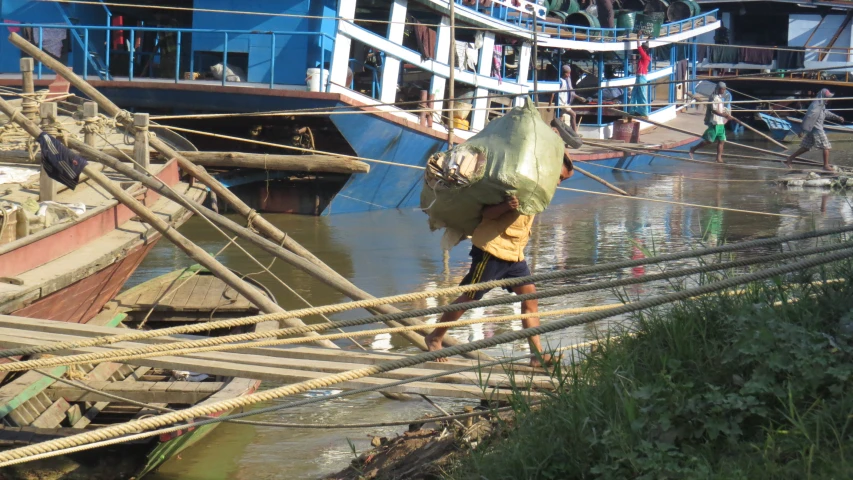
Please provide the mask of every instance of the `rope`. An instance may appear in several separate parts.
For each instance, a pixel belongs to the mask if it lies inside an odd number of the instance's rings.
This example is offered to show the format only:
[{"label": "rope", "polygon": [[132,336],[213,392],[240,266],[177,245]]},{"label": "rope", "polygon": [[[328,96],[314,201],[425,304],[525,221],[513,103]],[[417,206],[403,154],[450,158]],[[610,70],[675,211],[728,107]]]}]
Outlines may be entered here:
[{"label": "rope", "polygon": [[[779,245],[785,243],[853,232],[853,225],[833,229],[819,230],[779,237],[774,237],[724,245],[709,248],[666,254],[648,258],[607,263],[561,271],[555,271],[511,279],[500,280],[397,295],[296,310],[277,314],[271,314],[154,330],[116,335],[97,337],[79,341],[67,342],[60,342],[50,345],[0,350],[0,358],[6,357],[47,353],[72,348],[80,348],[171,335],[192,333],[214,329],[227,328],[289,318],[315,315],[321,313],[336,313],[356,309],[365,309],[388,304],[408,302],[429,298],[462,294],[481,290],[510,287],[524,284],[561,279],[647,265],[681,260],[685,259]],[[387,314],[371,318],[386,318]],[[341,325],[348,321],[344,320],[335,323]],[[430,311],[425,315],[444,312],[437,312]],[[484,300],[480,302],[491,302],[495,300]],[[407,312],[401,312],[393,315],[399,315]]]},{"label": "rope", "polygon": [[227,135],[171,126],[158,126],[155,128],[162,128],[200,135],[248,143],[279,148],[292,150],[309,153],[319,154],[367,162],[397,166],[405,167],[414,169],[423,170],[424,167],[400,163],[367,158],[344,154],[311,149],[300,147],[282,144],[249,139]]},{"label": "rope", "polygon": [[257,211],[254,209],[250,209],[249,213],[247,216],[247,228],[251,231],[258,234],[258,230],[255,229],[254,224],[255,219],[258,215]]},{"label": "rope", "polygon": [[[462,373],[481,368],[500,365],[513,361],[528,359],[532,355],[524,355],[472,366],[396,381],[385,385],[365,387],[320,397],[314,397],[300,400],[286,404],[275,405],[237,414],[225,415],[198,422],[192,422],[192,428],[266,413],[276,412],[285,409],[314,404],[394,387],[417,382],[426,381],[452,374]],[[89,450],[170,433],[186,429],[187,425],[180,425],[141,433],[110,440],[103,441],[37,455],[23,459],[9,461],[2,466],[14,465],[36,460]],[[598,343],[599,339],[552,350],[556,352],[577,348],[587,344]],[[251,424],[256,422],[245,422]]]},{"label": "rope", "polygon": [[853,257],[852,249],[842,251],[778,267],[717,281],[701,286],[651,298],[603,312],[596,312],[553,322],[527,329],[502,333],[489,338],[449,347],[436,351],[422,353],[399,359],[381,362],[377,364],[280,387],[240,397],[193,407],[184,410],[132,421],[20,448],[0,452],[0,467],[6,466],[9,460],[24,459],[30,456],[108,439],[190,420],[201,415],[210,415],[317,389],[327,388],[333,385],[419,364],[515,341],[613,317],[688,299],[694,297],[732,288],[737,286],[804,270]]},{"label": "rope", "polygon": [[661,203],[688,207],[703,208],[716,210],[760,215],[776,217],[799,218],[803,217],[799,215],[772,213],[730,208],[726,207],[718,207],[694,204],[683,202],[670,201],[645,197],[631,196],[627,197],[619,194],[592,191],[567,187],[556,187],[560,190],[577,192],[614,197],[625,199],[637,199],[657,203]]},{"label": "rope", "polygon": [[[398,107],[416,102],[410,101],[401,101],[356,107],[348,105],[325,108],[311,108],[292,110],[280,110],[261,112],[227,113],[170,115],[154,116],[150,120],[195,119],[212,119],[242,117],[315,116],[348,115],[384,113],[431,113],[434,109],[422,108],[407,109]],[[653,103],[631,104],[571,105],[573,110],[588,110],[645,106],[670,106],[668,102],[651,102]],[[485,107],[481,108],[447,108],[443,112],[468,111],[506,111],[508,107]],[[768,100],[757,99],[753,100],[735,100],[728,102],[736,106],[740,104],[762,104],[772,102]],[[459,97],[457,103],[480,99],[493,99],[499,97],[494,95],[476,97]],[[853,97],[833,97],[824,99],[829,102],[834,101],[853,101]],[[540,110],[549,110],[554,109],[555,105],[540,105],[533,107]],[[713,104],[712,102],[694,100],[690,103],[697,106]],[[769,112],[774,110],[738,110],[745,112]],[[650,82],[643,85],[664,85],[664,82]],[[563,90],[547,90],[538,93],[557,93]],[[398,110],[382,110],[376,107],[394,107]],[[593,88],[578,88],[573,91],[588,90]],[[797,101],[811,101],[806,98]],[[527,94],[535,94],[533,90]],[[627,86],[634,87],[641,84]],[[601,88],[615,88],[610,86]],[[441,118],[448,118],[444,114]],[[799,112],[803,111],[790,109]]]},{"label": "rope", "polygon": [[[234,343],[327,330],[336,326],[345,327],[447,312],[467,310],[482,307],[508,304],[523,301],[619,287],[759,264],[851,248],[851,242],[831,245],[715,264],[708,264],[663,273],[583,285],[563,287],[531,293],[463,303],[456,303],[424,309],[357,319],[336,321],[334,325],[319,324],[204,339],[100,352],[45,358],[10,364],[0,364],[0,371],[17,371],[33,368],[107,361],[122,361],[143,358],[246,348],[246,344]],[[253,342],[252,346],[277,346],[304,343],[320,339],[338,339],[350,336],[373,335],[380,333],[396,333],[434,328],[440,325],[414,325],[409,326],[341,334],[323,335],[316,337],[301,337]],[[558,311],[538,314],[523,314],[500,317],[496,320],[502,322],[539,316],[552,316],[566,313]],[[441,323],[441,328],[497,321],[487,318]],[[587,307],[586,313],[599,311],[602,307]],[[232,320],[243,321],[248,319]]]},{"label": "rope", "polygon": [[[601,168],[645,175],[659,176],[663,177],[684,179],[700,181],[716,181],[726,183],[738,182],[759,183],[767,183],[769,180],[761,179],[739,179],[696,177],[687,176],[676,174],[667,174],[650,172],[646,172],[598,164],[593,162],[584,162],[584,166],[593,166]],[[706,155],[715,155],[710,153]]]}]

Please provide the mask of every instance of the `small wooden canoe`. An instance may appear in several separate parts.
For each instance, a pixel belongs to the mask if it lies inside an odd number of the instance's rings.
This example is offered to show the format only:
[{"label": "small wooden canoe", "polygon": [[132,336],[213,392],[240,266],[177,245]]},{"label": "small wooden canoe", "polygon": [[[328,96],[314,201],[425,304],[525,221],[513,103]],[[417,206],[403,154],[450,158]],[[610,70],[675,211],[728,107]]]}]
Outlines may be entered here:
[{"label": "small wooden canoe", "polygon": [[[73,386],[56,381],[30,370],[8,379],[0,386],[0,449],[15,448],[159,413],[156,409],[125,403]],[[129,289],[116,297],[89,324],[127,328],[160,328],[225,317],[235,317],[259,314],[259,310],[243,297],[201,267],[193,266],[160,276]],[[90,387],[154,406],[180,409],[199,404],[219,401],[253,393],[261,383],[253,379],[219,377],[117,363],[102,363],[73,368],[57,367],[51,370],[52,374],[83,382]],[[0,475],[1,479],[139,479],[209,434],[218,424],[213,424],[116,446],[28,463],[4,469]],[[256,325],[209,332],[211,336],[255,331]],[[272,299],[272,294],[256,282],[258,288]]]}]

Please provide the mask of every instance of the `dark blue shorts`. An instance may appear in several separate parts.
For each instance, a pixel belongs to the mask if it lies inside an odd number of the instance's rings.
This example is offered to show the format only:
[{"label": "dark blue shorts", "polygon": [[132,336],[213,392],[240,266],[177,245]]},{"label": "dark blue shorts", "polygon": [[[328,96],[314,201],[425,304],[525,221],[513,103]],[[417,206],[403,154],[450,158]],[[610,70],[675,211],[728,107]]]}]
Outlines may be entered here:
[{"label": "dark blue shorts", "polygon": [[[522,261],[514,262],[501,260],[487,253],[476,247],[472,247],[470,254],[472,258],[472,264],[469,271],[460,284],[461,285],[466,285],[504,279],[524,277],[531,274],[526,261]],[[490,289],[469,292],[464,295],[473,300],[480,300]],[[512,292],[512,289],[522,285],[517,285],[513,287],[506,287],[507,291]],[[522,284],[528,285],[532,283]]]}]

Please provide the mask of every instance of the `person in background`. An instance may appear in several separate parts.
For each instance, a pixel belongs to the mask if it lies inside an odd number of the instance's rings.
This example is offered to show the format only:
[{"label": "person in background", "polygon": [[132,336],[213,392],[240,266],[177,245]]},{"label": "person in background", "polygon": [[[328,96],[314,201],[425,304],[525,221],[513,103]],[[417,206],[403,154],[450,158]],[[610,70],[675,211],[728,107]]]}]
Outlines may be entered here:
[{"label": "person in background", "polygon": [[[530,270],[524,258],[523,251],[529,238],[534,216],[523,215],[518,212],[519,202],[515,196],[510,196],[500,204],[485,206],[482,211],[482,220],[473,233],[471,254],[472,260],[470,270],[459,285],[466,285],[489,281],[530,276]],[[530,362],[531,366],[541,366],[538,356],[548,365],[557,360],[543,352],[539,336],[532,336],[528,340],[532,355],[536,355]],[[440,350],[447,328],[437,327],[424,339],[430,351]],[[479,290],[464,294],[457,298],[454,303],[464,303],[482,299],[489,290]],[[565,156],[559,178],[561,182],[571,177],[574,173],[572,162]],[[506,288],[517,295],[536,292],[535,284],[530,283]],[[522,313],[538,313],[538,300],[524,300],[521,305]],[[444,312],[438,323],[457,321],[463,316],[464,311]],[[541,325],[538,317],[522,319],[523,328],[531,328]],[[439,359],[440,363],[447,359]]]},{"label": "person in background", "polygon": [[794,158],[805,153],[810,150],[816,148],[821,149],[823,154],[823,169],[829,171],[833,171],[829,161],[830,157],[831,144],[824,130],[824,122],[828,117],[830,121],[841,122],[845,122],[843,118],[827,110],[826,105],[826,99],[834,96],[829,90],[824,88],[819,91],[816,98],[812,102],[809,107],[802,122],[802,130],[799,135],[803,138],[799,149],[786,159],[784,164],[791,169]]},{"label": "person in background", "polygon": [[729,31],[721,21],[720,27],[715,31],[714,36],[714,40],[715,44],[720,45],[729,45]]},{"label": "person in background", "polygon": [[648,41],[638,46],[638,53],[639,57],[636,68],[636,80],[635,85],[632,90],[630,103],[633,105],[626,110],[630,114],[642,117],[648,117],[650,113],[650,109],[647,92],[648,88],[646,75],[648,74],[649,68],[651,62],[650,49]]},{"label": "person in background", "polygon": [[615,28],[615,18],[613,4],[613,0],[596,0],[597,14],[601,28],[608,28],[610,29]]},{"label": "person in background", "polygon": [[572,129],[576,132],[578,128],[576,112],[570,108],[572,102],[576,100],[582,103],[586,103],[586,100],[575,94],[571,76],[572,72],[570,64],[562,65],[562,73],[560,79],[560,86],[557,95],[557,105],[561,111],[561,119],[563,123],[570,124]]},{"label": "person in background", "polygon": [[725,104],[725,98],[727,91],[725,82],[719,82],[711,99],[710,103],[706,105],[705,124],[708,127],[704,134],[700,143],[690,148],[689,153],[691,159],[697,150],[712,143],[716,143],[717,147],[717,154],[716,159],[717,163],[724,163],[722,157],[724,148],[724,144],[726,140],[725,125],[727,121],[733,119]]}]

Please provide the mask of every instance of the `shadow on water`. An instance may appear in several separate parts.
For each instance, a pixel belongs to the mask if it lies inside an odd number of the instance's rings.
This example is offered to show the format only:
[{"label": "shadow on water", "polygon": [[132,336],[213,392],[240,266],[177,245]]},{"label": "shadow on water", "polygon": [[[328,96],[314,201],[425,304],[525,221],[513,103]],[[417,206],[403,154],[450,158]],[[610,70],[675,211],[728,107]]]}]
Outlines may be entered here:
[{"label": "shadow on water", "polygon": [[[589,195],[570,200],[560,191],[551,207],[537,218],[527,253],[532,271],[541,272],[642,257],[645,251],[672,252],[704,246],[836,226],[853,221],[853,209],[847,196],[816,190],[783,189],[767,183],[782,172],[767,170],[738,170],[687,164],[665,176],[625,174],[625,180],[640,196],[710,206],[742,209],[786,216],[734,212]],[[382,211],[326,217],[268,215],[270,220],[354,283],[377,297],[456,285],[467,271],[469,243],[465,241],[451,251],[447,269],[439,246],[440,232],[429,232],[423,212],[415,211]],[[351,460],[347,437],[361,450],[369,447],[369,435],[396,435],[405,428],[379,428],[368,431],[287,429],[223,425],[216,433],[165,466],[152,479],[271,479],[314,478],[341,469]],[[423,401],[395,402],[374,394],[331,401],[322,407],[300,407],[260,416],[258,420],[313,423],[334,423],[403,420],[434,410]],[[617,292],[605,290],[541,300],[541,310],[617,303],[619,293],[639,298],[664,292],[670,286],[660,281]],[[345,297],[279,260],[270,269],[312,305],[346,302]],[[129,286],[192,263],[171,245],[161,241],[134,276]],[[181,231],[209,252],[217,252],[227,241],[203,221],[194,217]],[[506,324],[484,324],[455,329],[450,334],[466,342],[521,328],[520,321]],[[541,288],[657,273],[659,267],[651,266],[551,282]],[[554,333],[544,339],[553,346],[579,342],[593,330],[607,328],[608,321]],[[285,309],[301,308],[304,304],[268,274],[254,276],[271,289]],[[397,337],[381,336],[359,339],[368,348],[408,353],[413,349]],[[262,270],[232,245],[220,257],[228,266],[245,274]],[[517,305],[476,308],[468,316],[520,313]],[[526,342],[491,349],[488,353],[498,356],[527,352]],[[846,141],[834,151],[834,161],[850,166],[852,149]],[[445,303],[453,299],[427,299],[399,307],[427,307]],[[363,317],[364,310],[334,314],[333,319]],[[247,250],[268,266],[270,257],[248,246]],[[459,408],[465,401],[439,401],[446,408]],[[684,260],[668,267],[696,265],[694,260]],[[502,291],[492,291],[489,296],[507,295]],[[741,254],[747,256],[764,252],[757,250]],[[347,342],[338,343],[344,348],[355,348]],[[322,395],[329,392],[313,392],[307,395]],[[289,402],[305,396],[279,400]],[[308,317],[307,322],[324,321]]]}]

